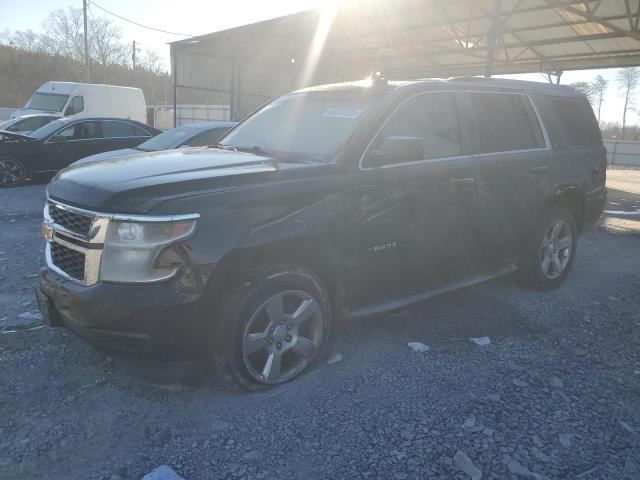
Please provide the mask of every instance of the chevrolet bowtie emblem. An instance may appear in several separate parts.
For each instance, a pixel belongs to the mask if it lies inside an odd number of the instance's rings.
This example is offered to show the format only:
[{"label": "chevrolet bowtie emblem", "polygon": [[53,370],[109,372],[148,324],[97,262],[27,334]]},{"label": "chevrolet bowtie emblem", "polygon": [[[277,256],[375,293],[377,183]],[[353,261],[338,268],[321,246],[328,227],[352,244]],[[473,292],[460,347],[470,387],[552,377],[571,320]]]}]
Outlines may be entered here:
[{"label": "chevrolet bowtie emblem", "polygon": [[54,233],[53,229],[51,225],[45,222],[43,222],[41,228],[41,232],[44,238],[48,241],[52,241]]}]

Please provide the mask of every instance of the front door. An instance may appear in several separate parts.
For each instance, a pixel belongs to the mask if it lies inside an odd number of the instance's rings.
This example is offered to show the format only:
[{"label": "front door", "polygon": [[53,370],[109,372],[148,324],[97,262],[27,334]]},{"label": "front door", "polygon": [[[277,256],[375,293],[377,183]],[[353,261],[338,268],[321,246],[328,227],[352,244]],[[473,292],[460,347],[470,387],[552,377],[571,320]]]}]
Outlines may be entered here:
[{"label": "front door", "polygon": [[73,124],[55,134],[43,143],[43,169],[54,171],[61,169],[67,166],[77,160],[93,153],[97,145],[100,141],[100,130],[99,123],[94,121],[81,121]]},{"label": "front door", "polygon": [[468,154],[466,137],[460,124],[457,102],[454,93],[422,93],[405,100],[391,114],[374,137],[360,163],[358,198],[355,202],[361,212],[355,226],[358,250],[358,273],[356,303],[380,302],[421,292],[451,283],[477,271],[476,230],[474,221],[477,197],[475,163]]}]

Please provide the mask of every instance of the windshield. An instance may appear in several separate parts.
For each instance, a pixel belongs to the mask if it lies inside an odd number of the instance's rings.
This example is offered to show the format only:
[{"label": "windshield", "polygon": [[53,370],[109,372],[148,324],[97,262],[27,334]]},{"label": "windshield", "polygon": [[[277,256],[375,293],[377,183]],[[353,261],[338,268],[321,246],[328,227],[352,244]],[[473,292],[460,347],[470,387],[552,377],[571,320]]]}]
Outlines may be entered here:
[{"label": "windshield", "polygon": [[66,118],[60,118],[62,119],[55,120],[35,130],[28,134],[28,136],[34,138],[38,139],[42,139],[48,136],[53,133],[66,124],[73,120],[72,119]]},{"label": "windshield", "polygon": [[221,140],[220,145],[238,148],[248,148],[291,155],[317,157],[326,157],[337,152],[346,142],[361,122],[372,103],[372,97],[364,91],[347,91],[315,92],[303,92],[286,95],[277,99],[266,106],[242,123]]},{"label": "windshield", "polygon": [[31,98],[26,108],[30,109],[46,111],[61,112],[66,104],[69,97],[69,95],[63,94],[43,93],[37,91]]},{"label": "windshield", "polygon": [[189,139],[203,130],[192,125],[186,125],[169,130],[158,135],[144,142],[135,148],[146,151],[158,151],[176,148]]}]

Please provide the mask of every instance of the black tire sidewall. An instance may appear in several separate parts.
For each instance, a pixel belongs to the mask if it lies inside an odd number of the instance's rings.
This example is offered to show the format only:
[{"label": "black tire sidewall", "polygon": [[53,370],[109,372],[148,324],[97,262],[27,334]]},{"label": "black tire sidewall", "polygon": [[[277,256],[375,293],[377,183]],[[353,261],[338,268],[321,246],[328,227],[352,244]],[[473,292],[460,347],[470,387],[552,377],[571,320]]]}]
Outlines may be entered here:
[{"label": "black tire sidewall", "polygon": [[320,307],[323,321],[322,336],[320,346],[308,365],[300,375],[312,368],[324,356],[331,325],[331,308],[328,294],[321,282],[313,273],[305,269],[292,266],[274,266],[254,272],[250,275],[251,279],[237,292],[226,298],[217,320],[218,324],[213,330],[215,337],[212,342],[217,370],[224,384],[233,389],[253,390],[275,386],[261,383],[252,377],[245,366],[242,353],[242,345],[245,328],[254,312],[265,300],[279,292],[287,290],[298,290],[306,292],[314,298]]},{"label": "black tire sidewall", "polygon": [[[536,288],[543,291],[555,289],[566,279],[573,265],[577,251],[577,244],[578,232],[576,223],[574,217],[568,209],[560,206],[553,206],[543,213],[537,228],[534,241],[525,255],[521,263],[520,268],[528,279],[524,278]],[[543,272],[540,260],[541,251],[543,239],[551,226],[561,219],[566,221],[571,229],[572,237],[572,243],[571,254],[568,264],[560,276],[554,279],[548,278]]]},{"label": "black tire sidewall", "polygon": [[4,185],[0,185],[0,188],[12,188],[22,186],[29,178],[29,171],[21,160],[15,157],[3,155],[0,155],[0,160],[7,160],[13,162],[17,164],[23,169],[24,175],[16,184],[3,186]]}]

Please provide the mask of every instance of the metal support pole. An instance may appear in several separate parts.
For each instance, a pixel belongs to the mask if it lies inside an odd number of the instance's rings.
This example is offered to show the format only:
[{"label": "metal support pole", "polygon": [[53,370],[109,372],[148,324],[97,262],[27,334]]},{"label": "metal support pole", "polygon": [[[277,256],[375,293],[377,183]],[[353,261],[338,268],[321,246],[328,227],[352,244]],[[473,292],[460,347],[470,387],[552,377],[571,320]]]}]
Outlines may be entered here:
[{"label": "metal support pole", "polygon": [[137,41],[133,40],[132,45],[132,78],[131,82],[132,86],[135,86],[135,80],[136,60],[136,42]]},{"label": "metal support pole", "polygon": [[83,0],[83,13],[84,35],[84,52],[85,74],[85,80],[88,84],[90,80],[89,63],[89,58],[88,35],[88,29],[87,24],[88,26],[87,15],[87,0]]},{"label": "metal support pole", "polygon": [[178,99],[177,88],[178,83],[177,76],[177,67],[176,56],[172,51],[171,54],[172,77],[173,83],[173,128],[177,127],[177,103]]},{"label": "metal support pole", "polygon": [[232,52],[232,58],[230,64],[230,121],[234,121],[236,116],[235,93],[235,66],[236,68],[235,61],[235,52]]},{"label": "metal support pole", "polygon": [[502,8],[502,0],[494,0],[494,2],[489,33],[487,39],[487,54],[485,72],[485,77],[491,77],[493,73],[493,68],[496,50],[497,39],[500,29],[500,16]]}]

